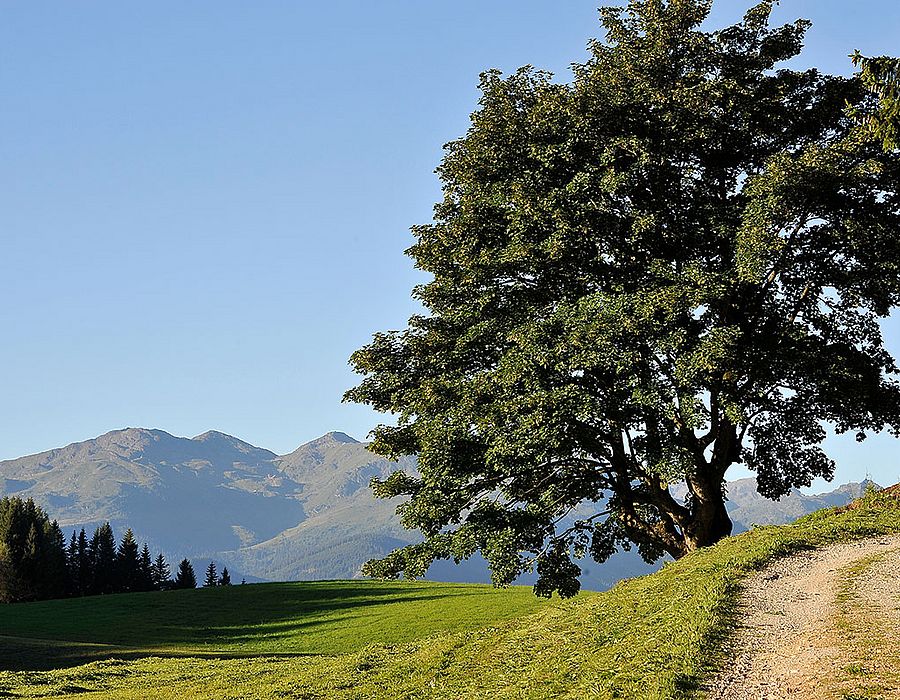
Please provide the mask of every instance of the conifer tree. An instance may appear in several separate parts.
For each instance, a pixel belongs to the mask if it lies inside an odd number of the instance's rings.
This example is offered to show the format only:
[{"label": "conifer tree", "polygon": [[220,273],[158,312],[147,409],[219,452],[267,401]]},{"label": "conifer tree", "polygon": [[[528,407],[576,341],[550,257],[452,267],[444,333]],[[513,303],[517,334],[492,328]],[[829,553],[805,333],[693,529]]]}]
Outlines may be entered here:
[{"label": "conifer tree", "polygon": [[53,520],[48,526],[44,523],[44,535],[39,562],[38,579],[41,598],[55,598],[65,596],[71,586],[67,563],[66,544],[65,537],[57,521]]},{"label": "conifer tree", "polygon": [[33,521],[29,523],[28,531],[19,564],[24,590],[25,599],[35,599],[41,597],[38,591],[38,586],[40,559],[40,554],[42,543],[42,538],[40,530]]},{"label": "conifer tree", "polygon": [[204,587],[214,587],[218,585],[218,580],[215,562],[211,561],[208,566],[206,572],[206,577],[204,583]]},{"label": "conifer tree", "polygon": [[89,566],[88,567],[89,575],[87,579],[87,585],[85,589],[85,595],[93,595],[98,593],[97,561],[98,555],[100,533],[97,527],[94,531],[88,543],[86,552]]},{"label": "conifer tree", "polygon": [[159,553],[153,565],[152,572],[152,585],[157,590],[163,590],[171,586],[170,575],[170,570],[163,554]]},{"label": "conifer tree", "polygon": [[103,594],[117,592],[117,562],[115,536],[110,523],[106,522],[96,530],[91,541],[92,564],[93,572],[91,592],[95,594]]},{"label": "conifer tree", "polygon": [[197,583],[195,573],[191,563],[188,559],[185,558],[180,562],[175,581],[175,588],[188,589],[195,588]]},{"label": "conifer tree", "polygon": [[62,595],[65,591],[66,579],[66,554],[65,539],[57,523],[51,523],[45,512],[30,499],[24,501],[20,498],[0,498],[0,602],[10,602],[32,600]]},{"label": "conifer tree", "polygon": [[152,578],[153,563],[148,545],[144,542],[138,561],[139,583],[139,590],[144,591],[149,591],[154,589]]},{"label": "conifer tree", "polygon": [[130,527],[125,533],[119,547],[116,559],[116,578],[117,590],[126,592],[140,590],[140,579],[138,546]]},{"label": "conifer tree", "polygon": [[227,567],[223,567],[223,569],[220,577],[218,583],[219,586],[231,586],[231,578],[229,573]]},{"label": "conifer tree", "polygon": [[85,529],[81,528],[78,536],[77,547],[77,568],[78,576],[76,586],[78,595],[83,596],[88,594],[90,590],[93,575],[92,562],[89,553],[89,546],[86,534]]},{"label": "conifer tree", "polygon": [[68,574],[68,594],[72,596],[80,595],[78,589],[80,577],[78,554],[78,546],[77,533],[73,530],[69,543],[66,550],[66,559]]}]

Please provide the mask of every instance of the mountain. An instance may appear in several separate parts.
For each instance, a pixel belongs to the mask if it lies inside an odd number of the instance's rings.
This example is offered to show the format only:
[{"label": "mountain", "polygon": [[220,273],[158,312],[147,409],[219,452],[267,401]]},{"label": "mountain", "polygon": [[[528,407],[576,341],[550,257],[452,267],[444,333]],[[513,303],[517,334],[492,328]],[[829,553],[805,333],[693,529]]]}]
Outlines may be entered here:
[{"label": "mountain", "polygon": [[290,580],[313,578],[346,578],[356,575],[365,560],[383,555],[416,539],[415,535],[401,526],[395,512],[399,499],[387,500],[375,499],[368,486],[372,478],[383,478],[397,469],[415,473],[415,459],[409,458],[393,463],[368,451],[366,445],[338,432],[333,432],[303,445],[293,452],[276,460],[280,474],[302,485],[302,499],[306,517],[269,540],[221,554],[238,569],[265,573],[267,578]]},{"label": "mountain", "polygon": [[[0,493],[34,498],[67,532],[83,526],[90,530],[108,519],[118,533],[131,526],[139,539],[173,558],[213,558],[239,577],[279,580],[346,578],[356,576],[365,561],[416,540],[418,534],[403,529],[394,511],[400,500],[376,500],[367,486],[373,477],[381,478],[398,469],[415,473],[415,458],[392,462],[369,452],[366,445],[341,432],[329,433],[282,457],[215,430],[187,439],[158,430],[129,428],[39,454],[0,462]],[[847,503],[863,491],[865,484],[849,484],[827,494],[808,496],[795,491],[776,503],[757,495],[753,478],[728,483],[729,507],[737,532],[755,524],[782,524],[814,509]],[[603,565],[582,561],[584,587],[603,590],[622,578],[653,571],[634,552],[619,554]],[[458,566],[448,562],[437,562],[428,574],[432,579],[452,581],[489,581],[487,566],[477,557]],[[527,583],[534,579],[525,575],[521,582]]]},{"label": "mountain", "polygon": [[727,483],[727,491],[729,500],[727,504],[730,515],[737,526],[735,532],[747,529],[752,525],[778,525],[788,523],[808,513],[825,508],[843,505],[863,495],[868,487],[875,484],[867,480],[860,483],[851,483],[845,484],[832,491],[816,495],[807,495],[795,489],[777,501],[770,500],[760,495],[756,489],[756,480],[751,477]]},{"label": "mountain", "polygon": [[58,449],[0,463],[3,491],[36,499],[64,528],[91,527],[108,520],[117,528],[129,526],[161,548],[173,552],[196,549],[196,543],[202,543],[205,550],[216,551],[264,540],[305,518],[302,503],[297,497],[302,487],[280,473],[275,466],[276,455],[224,434],[211,431],[190,439],[175,437],[163,431],[130,428]]}]

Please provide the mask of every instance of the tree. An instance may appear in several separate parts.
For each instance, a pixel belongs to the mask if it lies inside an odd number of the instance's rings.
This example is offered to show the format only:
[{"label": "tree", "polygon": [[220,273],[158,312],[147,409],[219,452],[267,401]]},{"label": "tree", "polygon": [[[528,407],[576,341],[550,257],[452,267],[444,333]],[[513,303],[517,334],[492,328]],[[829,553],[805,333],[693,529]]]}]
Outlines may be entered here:
[{"label": "tree", "polygon": [[[571,595],[578,591],[576,558],[589,554],[599,562],[634,542],[646,560],[683,555],[731,534],[724,484],[729,467],[740,462],[756,472],[758,491],[769,499],[833,474],[834,464],[821,448],[826,424],[862,439],[871,432],[900,430],[900,392],[895,361],[884,347],[878,324],[900,300],[900,156],[897,149],[897,59],[858,60],[862,71],[848,78],[780,66],[800,52],[808,21],[770,27],[771,0],[758,3],[736,25],[710,32],[700,29],[710,12],[709,0],[631,0],[627,7],[600,10],[607,41],[595,42],[569,85],[526,67],[505,78],[493,70],[482,75],[480,105],[465,136],[449,145],[439,171],[444,193],[431,224],[412,228],[417,241],[407,252],[431,279],[413,290],[427,312],[412,317],[406,330],[378,334],[350,360],[364,378],[344,397],[397,415],[397,424],[376,427],[371,450],[392,458],[417,453],[419,476],[397,473],[374,485],[379,497],[408,496],[399,510],[404,525],[422,530],[425,540],[365,566],[369,576],[423,575],[433,560],[485,555],[497,584],[507,584],[532,566],[538,571],[537,593]],[[681,502],[669,487],[685,483],[688,497]]]},{"label": "tree", "polygon": [[67,585],[66,546],[64,537],[56,521],[51,522],[45,512],[30,499],[26,500],[16,497],[0,498],[0,602],[14,602],[57,597],[65,594]]},{"label": "tree", "polygon": [[39,568],[39,577],[41,597],[48,598],[55,598],[62,597],[68,593],[71,587],[70,573],[68,568],[65,537],[57,521],[53,520],[47,528],[45,524]]},{"label": "tree", "polygon": [[150,591],[156,589],[153,580],[153,562],[148,545],[144,543],[138,558],[138,574],[139,586],[138,590],[145,591]]},{"label": "tree", "polygon": [[223,569],[217,585],[222,586],[231,586],[231,578],[229,573],[227,567],[223,567]]},{"label": "tree", "polygon": [[206,576],[204,582],[204,587],[214,587],[218,585],[218,579],[215,562],[211,561],[208,566],[206,572]]},{"label": "tree", "polygon": [[96,529],[88,546],[93,574],[90,590],[90,594],[102,594],[113,593],[119,591],[119,572],[115,537],[111,524],[107,522]]},{"label": "tree", "polygon": [[89,546],[86,534],[85,529],[81,528],[78,535],[76,556],[77,562],[76,566],[77,570],[77,583],[75,587],[77,591],[77,595],[83,596],[89,593],[93,576],[92,564],[89,552]]},{"label": "tree", "polygon": [[141,578],[138,545],[132,530],[128,528],[124,534],[117,553],[116,562],[117,573],[116,578],[116,591],[131,592],[141,590]]},{"label": "tree", "polygon": [[79,584],[81,577],[80,567],[81,562],[78,556],[78,544],[77,533],[73,530],[69,543],[66,550],[66,557],[68,573],[69,594],[75,596],[80,595]]},{"label": "tree", "polygon": [[169,588],[171,584],[169,567],[163,554],[159,553],[153,565],[151,576],[153,587],[157,590],[163,590]]},{"label": "tree", "polygon": [[182,589],[189,589],[196,588],[197,583],[194,570],[190,561],[185,558],[180,562],[176,576],[174,587]]}]

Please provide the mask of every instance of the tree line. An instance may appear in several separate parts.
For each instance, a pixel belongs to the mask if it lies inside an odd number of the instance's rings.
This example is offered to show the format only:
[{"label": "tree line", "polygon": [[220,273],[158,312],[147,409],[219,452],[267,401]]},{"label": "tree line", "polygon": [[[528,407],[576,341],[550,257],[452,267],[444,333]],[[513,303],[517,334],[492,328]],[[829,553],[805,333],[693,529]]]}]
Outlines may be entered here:
[{"label": "tree line", "polygon": [[[154,559],[147,544],[139,546],[130,527],[117,543],[113,529],[108,522],[98,527],[89,538],[84,528],[73,532],[68,542],[56,520],[51,521],[46,512],[30,499],[26,500],[16,497],[0,498],[0,602],[14,602],[126,592],[195,588],[198,583],[191,562],[186,558],[181,561],[173,579],[167,561],[161,552]],[[226,567],[218,577],[215,564],[211,561],[203,586],[230,585],[230,576]]]}]

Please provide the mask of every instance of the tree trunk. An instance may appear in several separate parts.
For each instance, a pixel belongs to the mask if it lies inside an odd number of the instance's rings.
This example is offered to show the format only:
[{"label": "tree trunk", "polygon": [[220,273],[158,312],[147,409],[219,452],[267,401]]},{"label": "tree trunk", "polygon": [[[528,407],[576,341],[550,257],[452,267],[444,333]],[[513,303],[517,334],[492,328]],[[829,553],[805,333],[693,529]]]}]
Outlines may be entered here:
[{"label": "tree trunk", "polygon": [[691,523],[684,531],[684,554],[715,544],[722,539],[731,535],[733,528],[733,524],[725,506],[724,499],[719,493],[717,496],[705,501],[701,501],[696,504],[694,516]]}]

